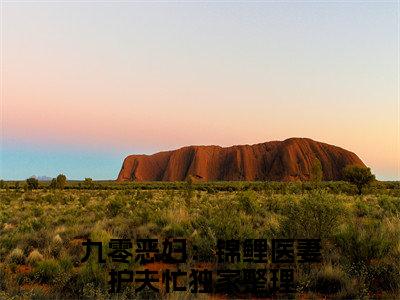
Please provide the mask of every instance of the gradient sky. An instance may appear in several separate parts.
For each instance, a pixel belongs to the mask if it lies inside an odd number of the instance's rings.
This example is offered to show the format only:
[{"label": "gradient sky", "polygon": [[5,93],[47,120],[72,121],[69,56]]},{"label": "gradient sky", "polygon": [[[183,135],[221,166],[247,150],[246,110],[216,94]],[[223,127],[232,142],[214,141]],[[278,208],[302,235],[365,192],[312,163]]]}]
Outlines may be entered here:
[{"label": "gradient sky", "polygon": [[0,177],[6,179],[24,179],[34,174],[52,176],[63,173],[70,179],[115,179],[126,154],[158,152],[192,144],[198,145],[217,144],[224,146],[256,143],[293,137],[307,137],[339,146],[357,153],[380,179],[399,180],[399,150],[398,61],[399,8],[397,2],[230,2],[110,2],[2,1],[2,133]]}]

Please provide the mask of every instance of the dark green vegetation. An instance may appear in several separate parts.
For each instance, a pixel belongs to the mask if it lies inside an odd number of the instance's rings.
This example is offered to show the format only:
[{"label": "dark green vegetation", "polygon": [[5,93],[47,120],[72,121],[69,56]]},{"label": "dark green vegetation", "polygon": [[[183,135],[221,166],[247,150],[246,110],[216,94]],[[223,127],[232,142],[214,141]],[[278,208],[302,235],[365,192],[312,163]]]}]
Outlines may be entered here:
[{"label": "dark green vegetation", "polygon": [[53,178],[49,186],[50,188],[57,189],[64,189],[66,187],[67,183],[67,179],[65,175],[61,174],[54,178]]},{"label": "dark green vegetation", "polygon": [[[321,238],[323,242],[323,264],[306,268],[302,265],[296,266],[297,294],[309,297],[329,295],[345,298],[382,297],[391,299],[400,297],[400,182],[376,182],[363,189],[363,195],[359,196],[357,186],[343,182],[308,182],[302,183],[250,182],[225,182],[207,183],[183,182],[161,183],[121,183],[86,180],[82,182],[66,181],[63,189],[51,189],[48,182],[39,182],[39,189],[29,190],[26,182],[5,182],[0,192],[0,298],[19,297],[77,298],[82,297],[105,299],[110,298],[108,281],[111,262],[102,267],[97,264],[94,259],[82,264],[79,259],[85,254],[81,242],[88,237],[96,241],[103,241],[106,248],[110,238],[164,237],[169,236],[187,238],[190,264],[195,245],[200,258],[214,260],[217,239],[276,238]],[[119,298],[144,298],[144,294],[136,295],[130,287]],[[138,265],[132,264],[127,268],[135,269]],[[180,293],[171,294],[178,298]]]},{"label": "dark green vegetation", "polygon": [[343,171],[344,179],[349,182],[354,184],[357,188],[360,195],[362,194],[362,189],[369,184],[375,180],[375,177],[371,172],[370,168],[364,168],[350,165],[345,167]]},{"label": "dark green vegetation", "polygon": [[39,185],[39,183],[37,179],[35,178],[29,178],[26,180],[27,188],[30,189],[37,189]]},{"label": "dark green vegetation", "polygon": [[[338,194],[344,193],[350,195],[355,195],[359,193],[357,186],[349,182],[341,181],[320,181],[294,182],[247,182],[243,181],[219,182],[195,182],[189,179],[185,182],[131,182],[101,181],[95,181],[85,177],[85,181],[69,180],[60,185],[56,183],[58,179],[54,179],[51,182],[39,181],[38,189],[56,189],[89,190],[180,190],[193,189],[199,191],[204,191],[211,193],[226,191],[231,192],[244,191],[249,190],[283,194],[296,194],[318,189],[323,189],[328,191],[329,193]],[[364,194],[373,194],[400,195],[400,182],[394,181],[373,181],[363,187]],[[0,188],[5,189],[28,189],[26,181],[0,181]]]}]

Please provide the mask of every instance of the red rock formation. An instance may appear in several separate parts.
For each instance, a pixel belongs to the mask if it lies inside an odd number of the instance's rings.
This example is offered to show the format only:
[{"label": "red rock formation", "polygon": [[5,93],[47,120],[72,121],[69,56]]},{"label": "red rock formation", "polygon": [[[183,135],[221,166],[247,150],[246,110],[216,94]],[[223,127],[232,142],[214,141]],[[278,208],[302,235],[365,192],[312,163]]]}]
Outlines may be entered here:
[{"label": "red rock formation", "polygon": [[183,181],[190,175],[205,181],[232,181],[236,180],[251,181],[261,180],[284,181],[306,180],[310,179],[310,173],[315,157],[321,162],[324,180],[340,180],[342,169],[347,165],[353,164],[361,166],[365,166],[356,154],[338,147],[304,138],[291,138],[284,141],[275,141],[251,145],[241,145],[228,147],[212,146],[190,146],[171,151],[160,152],[152,155],[131,155],[125,158],[117,180],[122,181]]}]

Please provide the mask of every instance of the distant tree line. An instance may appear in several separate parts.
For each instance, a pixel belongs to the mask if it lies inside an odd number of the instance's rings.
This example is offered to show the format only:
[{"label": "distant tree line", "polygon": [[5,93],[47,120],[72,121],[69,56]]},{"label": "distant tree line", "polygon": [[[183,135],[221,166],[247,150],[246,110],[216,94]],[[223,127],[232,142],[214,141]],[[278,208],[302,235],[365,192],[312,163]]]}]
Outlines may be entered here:
[{"label": "distant tree line", "polygon": [[[48,187],[52,189],[63,189],[66,187],[67,183],[67,179],[65,175],[63,174],[59,174],[57,177],[52,179]],[[34,177],[29,177],[31,178],[26,179],[27,188],[30,190],[37,189],[39,188],[39,183],[38,179]]]},{"label": "distant tree line", "polygon": [[[60,174],[55,178],[52,179],[49,185],[39,184],[38,179],[33,177],[26,179],[26,188],[32,190],[40,188],[61,189],[94,189],[101,190],[114,189],[121,190],[137,189],[146,190],[159,189],[182,190],[188,189],[193,190],[204,191],[211,193],[222,191],[226,191],[231,192],[235,191],[252,190],[279,193],[294,193],[305,192],[316,188],[327,189],[335,193],[362,194],[367,188],[379,190],[381,192],[393,192],[400,194],[400,182],[377,182],[374,175],[371,172],[370,168],[353,165],[346,166],[343,170],[342,177],[346,182],[339,182],[323,181],[324,175],[321,162],[316,158],[311,165],[309,181],[299,182],[269,182],[265,181],[249,182],[240,181],[224,182],[203,182],[195,179],[189,175],[186,182],[127,182],[103,181],[93,181],[92,178],[86,178],[82,181],[76,181],[68,182],[65,174]],[[0,189],[12,188],[17,189],[21,188],[20,181],[15,181],[13,185],[3,180],[0,180]]]}]

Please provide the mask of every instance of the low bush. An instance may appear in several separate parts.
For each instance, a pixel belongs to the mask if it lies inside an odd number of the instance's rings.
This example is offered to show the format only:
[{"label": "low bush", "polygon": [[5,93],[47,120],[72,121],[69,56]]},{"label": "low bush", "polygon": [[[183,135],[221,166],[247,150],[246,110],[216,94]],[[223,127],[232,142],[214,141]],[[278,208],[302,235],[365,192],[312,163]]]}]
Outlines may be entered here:
[{"label": "low bush", "polygon": [[44,259],[43,255],[36,249],[32,251],[31,251],[29,255],[28,256],[27,261],[30,265],[34,266],[35,265],[40,261],[43,261]]},{"label": "low bush", "polygon": [[23,250],[19,248],[15,248],[9,253],[8,258],[8,262],[16,264],[24,264],[25,262],[25,256]]}]

